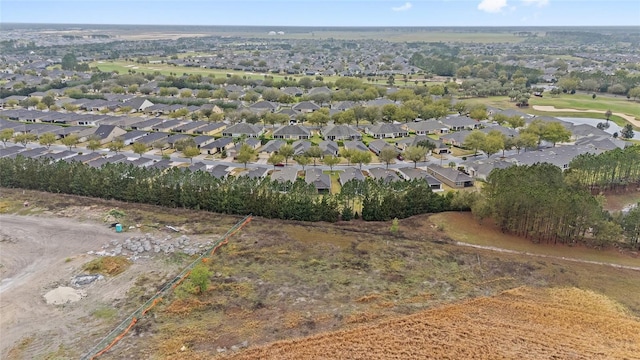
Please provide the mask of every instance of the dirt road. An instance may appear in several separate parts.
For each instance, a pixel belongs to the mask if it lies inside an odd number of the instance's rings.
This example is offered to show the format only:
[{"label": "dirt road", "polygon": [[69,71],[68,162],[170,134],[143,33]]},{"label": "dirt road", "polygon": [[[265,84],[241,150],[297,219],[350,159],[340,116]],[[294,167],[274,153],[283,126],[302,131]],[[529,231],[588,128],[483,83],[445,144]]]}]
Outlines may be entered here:
[{"label": "dirt road", "polygon": [[[91,284],[87,290],[88,297],[76,303],[58,306],[47,305],[43,297],[46,292],[60,285],[68,285],[70,278],[81,271],[81,266],[92,258],[86,251],[95,250],[113,239],[124,239],[126,235],[116,233],[102,224],[90,223],[83,223],[70,219],[22,216],[0,215],[0,358],[7,358],[9,350],[22,340],[31,339],[26,354],[47,352],[68,341],[69,337],[88,331],[94,320],[86,318],[101,299],[92,298]],[[99,286],[108,285],[108,281],[104,281]]]}]

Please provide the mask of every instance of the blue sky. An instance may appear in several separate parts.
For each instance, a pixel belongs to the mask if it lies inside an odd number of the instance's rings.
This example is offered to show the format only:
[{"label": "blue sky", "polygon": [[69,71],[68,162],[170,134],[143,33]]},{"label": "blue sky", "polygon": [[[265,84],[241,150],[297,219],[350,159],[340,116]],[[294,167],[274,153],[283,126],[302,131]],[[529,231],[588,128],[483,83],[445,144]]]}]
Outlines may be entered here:
[{"label": "blue sky", "polygon": [[135,0],[131,1],[119,0],[77,0],[73,1],[57,0],[0,0],[0,22],[97,24],[220,25],[342,26],[583,26],[640,25],[640,0],[409,0],[394,1],[388,0],[234,0]]}]

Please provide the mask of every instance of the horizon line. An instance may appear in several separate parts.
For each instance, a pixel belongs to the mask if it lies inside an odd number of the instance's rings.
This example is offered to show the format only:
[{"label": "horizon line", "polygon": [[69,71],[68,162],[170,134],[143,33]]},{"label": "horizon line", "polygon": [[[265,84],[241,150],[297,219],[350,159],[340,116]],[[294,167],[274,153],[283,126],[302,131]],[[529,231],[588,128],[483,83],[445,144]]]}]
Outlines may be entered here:
[{"label": "horizon line", "polygon": [[173,26],[196,27],[252,27],[256,28],[261,27],[303,28],[402,28],[410,29],[423,28],[629,28],[640,28],[638,24],[630,25],[527,25],[477,25],[473,26],[451,25],[430,26],[412,25],[368,25],[364,26],[350,25],[263,25],[229,24],[225,25],[203,24],[159,24],[111,23],[66,23],[44,22],[0,22],[0,28],[6,25],[74,25],[103,26]]}]

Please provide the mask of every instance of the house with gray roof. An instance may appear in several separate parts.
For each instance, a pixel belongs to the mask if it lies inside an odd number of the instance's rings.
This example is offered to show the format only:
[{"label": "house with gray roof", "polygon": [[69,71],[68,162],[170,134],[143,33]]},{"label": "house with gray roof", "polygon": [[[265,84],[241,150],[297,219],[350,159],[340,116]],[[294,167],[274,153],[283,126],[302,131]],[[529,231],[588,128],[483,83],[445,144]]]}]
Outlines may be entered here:
[{"label": "house with gray roof", "polygon": [[105,144],[110,142],[119,136],[123,136],[126,132],[125,130],[119,127],[112,125],[102,125],[95,128],[90,128],[83,131],[79,133],[80,142],[87,141],[89,137],[95,138],[99,140],[101,144]]},{"label": "house with gray roof", "polygon": [[45,154],[41,157],[45,157],[50,159],[53,161],[58,161],[68,159],[73,157],[77,155],[77,153],[73,151],[68,150],[64,150],[64,151],[56,153],[51,153]]},{"label": "house with gray roof", "polygon": [[98,159],[102,157],[102,154],[96,152],[92,152],[90,153],[84,154],[80,155],[80,154],[70,158],[65,159],[66,162],[76,161],[84,163],[87,163],[94,160]]},{"label": "house with gray roof", "polygon": [[344,141],[343,144],[344,148],[349,150],[350,149],[358,151],[369,151],[369,148],[361,141]]},{"label": "house with gray roof", "polygon": [[433,154],[447,154],[451,152],[449,148],[446,144],[439,140],[435,140],[424,135],[420,135],[407,138],[400,139],[395,142],[395,146],[401,151],[405,151],[407,147],[414,146],[419,146],[420,142],[427,141],[431,143],[436,147],[430,151]]},{"label": "house with gray roof", "polygon": [[95,168],[99,168],[108,163],[114,164],[124,162],[128,159],[127,158],[126,156],[122,154],[117,154],[110,157],[102,157],[88,162],[87,165],[88,165]]},{"label": "house with gray roof", "polygon": [[331,140],[335,141],[342,140],[362,140],[362,134],[357,130],[351,126],[347,125],[328,125],[321,130],[321,134],[325,140]]},{"label": "house with gray roof", "polygon": [[152,131],[166,132],[170,132],[171,131],[175,128],[180,126],[185,122],[181,120],[168,120],[163,122],[162,122],[152,126]]},{"label": "house with gray roof", "polygon": [[365,177],[360,169],[358,169],[354,167],[348,167],[343,170],[343,171],[339,173],[339,181],[342,187],[343,186],[347,183],[347,182],[352,180],[359,181],[365,181]]},{"label": "house with gray roof", "polygon": [[569,168],[570,162],[576,157],[583,154],[590,153],[596,155],[606,151],[606,149],[599,149],[591,146],[583,145],[578,146],[574,145],[568,145],[549,148],[547,148],[535,151],[529,151],[514,155],[506,159],[506,160],[518,165],[532,165],[536,163],[549,163],[558,167],[564,171]]},{"label": "house with gray roof", "polygon": [[379,167],[369,169],[369,174],[373,179],[382,181],[388,183],[401,180],[401,179],[395,171],[391,169],[387,169]]},{"label": "house with gray roof", "polygon": [[481,123],[477,121],[466,116],[461,116],[456,115],[452,116],[448,116],[440,120],[441,123],[452,131],[470,130],[477,129],[481,127]]},{"label": "house with gray roof", "polygon": [[153,169],[163,170],[167,169],[171,167],[172,161],[168,159],[164,159],[156,162],[146,167]]},{"label": "house with gray roof", "polygon": [[24,150],[24,147],[15,145],[17,146],[11,146],[3,148],[0,148],[0,158],[7,157],[18,153],[23,150]]},{"label": "house with gray roof", "polygon": [[273,139],[279,139],[296,140],[309,139],[311,136],[311,130],[304,126],[295,124],[297,125],[286,125],[279,128],[273,131]]},{"label": "house with gray roof", "polygon": [[511,128],[506,127],[499,125],[491,125],[478,130],[486,134],[488,134],[492,131],[497,131],[501,133],[505,136],[509,138],[513,138],[517,136],[518,132]]},{"label": "house with gray roof", "polygon": [[168,138],[171,134],[167,133],[159,132],[153,132],[137,139],[136,141],[144,144],[148,146],[150,146],[157,141],[162,141],[166,142]]},{"label": "house with gray roof", "polygon": [[445,144],[447,144],[458,147],[462,147],[466,138],[473,131],[467,130],[462,130],[464,131],[460,131],[447,134],[440,136],[440,140]]},{"label": "house with gray roof", "polygon": [[379,139],[371,142],[370,142],[368,147],[374,154],[379,155],[381,151],[385,148],[389,147],[392,148],[397,151],[397,149],[387,142],[383,140]]},{"label": "house with gray roof", "polygon": [[14,155],[18,155],[27,158],[33,158],[33,159],[37,158],[46,153],[47,153],[48,149],[44,147],[36,147],[38,148],[27,149],[13,155],[10,155],[7,157],[15,157]]},{"label": "house with gray roof", "polygon": [[601,136],[593,136],[583,137],[576,141],[575,144],[577,146],[582,146],[591,147],[598,151],[603,149],[605,150],[624,149],[625,147],[630,145],[630,143],[624,141],[613,137],[608,134]]},{"label": "house with gray roof", "polygon": [[227,125],[223,123],[208,123],[208,124],[202,127],[197,128],[193,130],[193,133],[196,134],[204,135],[208,135],[212,136],[220,133],[224,130],[226,129]]},{"label": "house with gray roof", "polygon": [[449,128],[438,121],[434,120],[428,120],[424,121],[412,122],[401,125],[407,131],[413,132],[417,135],[425,135],[434,134],[438,135],[447,133],[449,132]]},{"label": "house with gray roof", "polygon": [[298,140],[291,144],[293,145],[294,151],[294,155],[298,155],[306,153],[311,147],[313,145],[307,140]]},{"label": "house with gray roof", "polygon": [[271,175],[271,179],[272,181],[276,181],[281,183],[292,182],[292,183],[296,181],[297,177],[297,169],[292,167],[286,167],[279,170],[274,171]]},{"label": "house with gray roof", "polygon": [[293,108],[291,109],[299,113],[310,113],[317,110],[321,108],[320,106],[310,101],[303,101],[299,103],[298,103],[291,107]]},{"label": "house with gray roof", "polygon": [[241,173],[237,176],[245,176],[250,178],[253,179],[265,178],[269,172],[269,168],[265,167],[257,167]]},{"label": "house with gray roof", "polygon": [[495,169],[504,169],[514,165],[513,162],[506,161],[501,159],[481,159],[477,160],[473,160],[465,162],[461,164],[465,169],[466,172],[472,177],[476,179],[486,180],[489,174]]},{"label": "house with gray roof", "polygon": [[329,193],[331,189],[331,180],[329,174],[325,174],[321,169],[315,168],[310,168],[306,170],[305,177],[305,182],[308,184],[312,184],[316,189],[319,193]]},{"label": "house with gray roof", "polygon": [[322,150],[324,155],[322,156],[327,155],[337,156],[339,152],[339,147],[337,143],[333,141],[328,141],[324,140],[326,141],[321,141],[318,145]]},{"label": "house with gray roof", "polygon": [[232,148],[234,145],[233,138],[221,138],[217,139],[210,143],[200,147],[201,151],[206,151],[210,155],[218,153],[222,153],[222,152]]},{"label": "house with gray roof", "polygon": [[119,107],[127,107],[125,106],[131,107],[133,113],[134,112],[141,112],[150,107],[154,105],[152,102],[145,98],[140,97],[136,97],[121,103],[123,104]]},{"label": "house with gray roof", "polygon": [[400,125],[396,124],[386,123],[380,123],[369,127],[366,129],[366,133],[373,137],[377,139],[391,138],[404,137],[408,136],[408,131],[403,129]]},{"label": "house with gray roof", "polygon": [[434,191],[442,191],[442,182],[438,180],[429,174],[426,170],[418,168],[410,167],[406,167],[398,169],[398,173],[400,173],[405,180],[409,181],[422,179],[426,181],[431,189]]},{"label": "house with gray roof", "polygon": [[245,136],[246,137],[251,137],[256,138],[264,133],[264,129],[259,126],[247,123],[238,123],[228,127],[222,131],[222,135],[226,137],[233,137],[233,138]]},{"label": "house with gray roof", "polygon": [[445,184],[453,188],[459,188],[472,187],[474,184],[474,180],[468,175],[456,169],[443,167],[434,164],[427,167],[427,172],[431,175]]},{"label": "house with gray roof", "polygon": [[205,146],[215,141],[216,140],[214,137],[206,135],[201,135],[193,137],[194,143],[195,143],[197,148],[202,148],[200,147]]},{"label": "house with gray roof", "polygon": [[185,123],[181,125],[174,128],[173,131],[179,133],[193,134],[196,129],[206,126],[209,123],[205,121],[190,121],[192,122]]},{"label": "house with gray roof", "polygon": [[274,139],[275,140],[271,140],[261,148],[258,152],[258,154],[259,158],[263,159],[267,159],[271,156],[279,151],[280,147],[286,144],[287,143],[282,140],[278,140]]},{"label": "house with gray roof", "polygon": [[149,158],[141,157],[128,161],[133,165],[139,167],[146,167],[152,165],[154,162],[154,160]]},{"label": "house with gray roof", "polygon": [[139,139],[149,134],[147,131],[134,130],[129,132],[128,132],[120,137],[124,142],[125,146],[131,145]]},{"label": "house with gray roof", "polygon": [[276,112],[279,107],[279,104],[274,102],[268,101],[259,101],[249,106],[249,109],[256,112],[272,112],[272,113]]},{"label": "house with gray roof", "polygon": [[137,123],[131,125],[131,129],[136,130],[138,130],[151,131],[153,127],[163,122],[163,119],[155,118],[147,120]]}]

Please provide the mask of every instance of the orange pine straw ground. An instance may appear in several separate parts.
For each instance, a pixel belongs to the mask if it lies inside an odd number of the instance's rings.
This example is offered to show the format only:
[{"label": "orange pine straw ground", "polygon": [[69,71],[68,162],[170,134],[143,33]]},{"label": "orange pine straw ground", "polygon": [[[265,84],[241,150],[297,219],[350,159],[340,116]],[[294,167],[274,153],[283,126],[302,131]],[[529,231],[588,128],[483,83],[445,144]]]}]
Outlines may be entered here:
[{"label": "orange pine straw ground", "polygon": [[278,342],[222,357],[226,359],[297,359],[519,359],[640,359],[640,320],[628,314],[620,305],[601,295],[573,288],[563,289],[545,289],[517,288],[493,297],[480,298],[382,322],[376,324],[294,340]]}]

